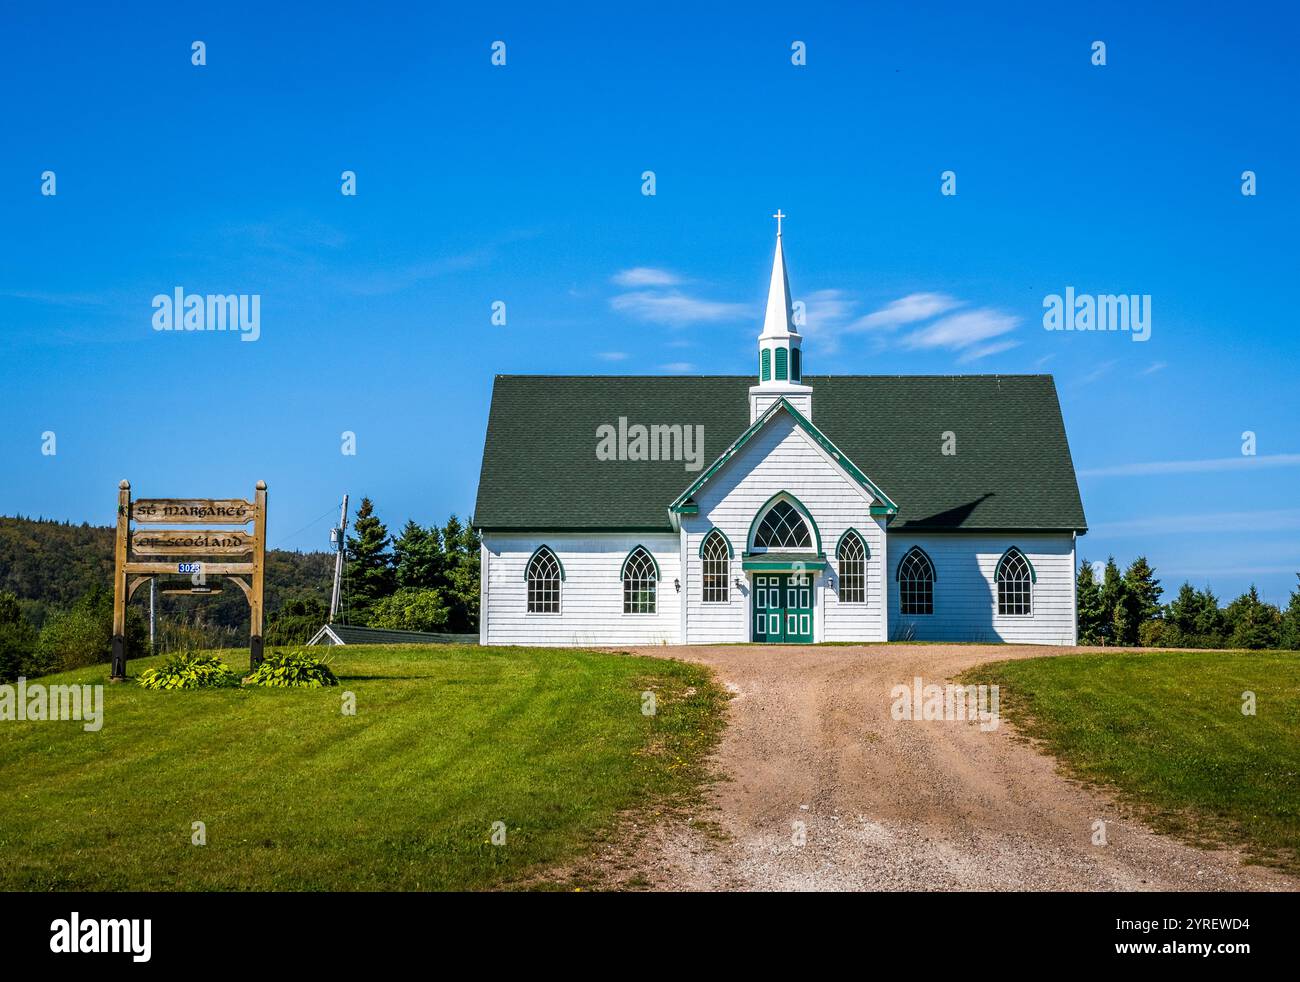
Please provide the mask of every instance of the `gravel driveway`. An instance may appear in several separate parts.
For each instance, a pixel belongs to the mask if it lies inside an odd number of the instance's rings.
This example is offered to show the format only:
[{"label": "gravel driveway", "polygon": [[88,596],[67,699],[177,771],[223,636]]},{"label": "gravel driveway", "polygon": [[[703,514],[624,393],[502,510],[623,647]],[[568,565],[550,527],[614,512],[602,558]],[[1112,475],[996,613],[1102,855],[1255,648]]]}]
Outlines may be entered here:
[{"label": "gravel driveway", "polygon": [[[1242,865],[1235,853],[1203,851],[1151,831],[1102,792],[1082,787],[1057,773],[1054,762],[1017,737],[1006,723],[989,733],[970,722],[895,722],[890,715],[890,688],[918,677],[937,683],[981,662],[1066,653],[1075,649],[1005,646],[892,645],[841,647],[728,646],[633,649],[639,653],[707,664],[735,694],[717,762],[723,773],[704,812],[637,831],[620,847],[609,847],[598,861],[620,884],[695,890],[1296,890],[1300,881],[1267,869]],[[1105,820],[1108,845],[1093,845],[1093,822]],[[806,842],[795,843],[798,822],[804,823]]]}]

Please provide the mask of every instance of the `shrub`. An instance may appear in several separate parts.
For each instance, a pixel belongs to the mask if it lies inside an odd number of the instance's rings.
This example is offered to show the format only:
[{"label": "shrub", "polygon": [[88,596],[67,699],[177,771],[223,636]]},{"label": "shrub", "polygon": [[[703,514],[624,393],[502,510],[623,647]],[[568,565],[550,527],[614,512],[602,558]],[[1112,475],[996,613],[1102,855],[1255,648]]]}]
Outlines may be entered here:
[{"label": "shrub", "polygon": [[272,616],[266,626],[265,639],[267,644],[273,646],[305,645],[326,621],[327,613],[325,606],[314,597],[288,599]]},{"label": "shrub", "polygon": [[[111,589],[98,587],[84,594],[71,608],[52,615],[46,622],[38,646],[38,656],[54,670],[73,669],[108,661],[111,655],[113,593]],[[137,657],[147,649],[147,632],[138,612],[128,606],[126,632],[129,657]]]},{"label": "shrub", "polygon": [[404,588],[374,603],[369,613],[368,625],[372,627],[400,630],[436,632],[446,629],[451,613],[441,591],[434,588]]},{"label": "shrub", "polygon": [[231,687],[239,685],[239,675],[214,654],[199,654],[187,652],[170,657],[158,667],[144,670],[137,681],[142,688],[158,690],[213,688]]},{"label": "shrub", "polygon": [[46,662],[36,653],[40,633],[28,621],[23,614],[20,602],[12,593],[0,593],[0,683],[12,682],[21,676],[34,677],[44,674],[49,670]]},{"label": "shrub", "polygon": [[1143,622],[1139,628],[1139,640],[1141,645],[1145,647],[1163,647],[1178,646],[1181,642],[1181,638],[1175,639],[1179,634],[1177,629],[1163,620],[1157,619]]},{"label": "shrub", "polygon": [[273,652],[267,655],[258,669],[245,679],[245,684],[272,687],[326,687],[339,685],[338,681],[325,660],[316,657],[301,648],[287,651]]}]

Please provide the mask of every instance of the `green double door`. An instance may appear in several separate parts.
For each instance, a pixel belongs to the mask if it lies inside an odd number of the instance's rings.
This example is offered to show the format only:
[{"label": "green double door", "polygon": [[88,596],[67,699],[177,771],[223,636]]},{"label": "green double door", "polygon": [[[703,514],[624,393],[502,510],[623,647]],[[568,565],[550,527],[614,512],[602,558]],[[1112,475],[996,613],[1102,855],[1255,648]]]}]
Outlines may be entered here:
[{"label": "green double door", "polygon": [[758,642],[779,643],[811,643],[813,638],[813,596],[812,575],[802,574],[755,574],[752,607],[753,640]]}]

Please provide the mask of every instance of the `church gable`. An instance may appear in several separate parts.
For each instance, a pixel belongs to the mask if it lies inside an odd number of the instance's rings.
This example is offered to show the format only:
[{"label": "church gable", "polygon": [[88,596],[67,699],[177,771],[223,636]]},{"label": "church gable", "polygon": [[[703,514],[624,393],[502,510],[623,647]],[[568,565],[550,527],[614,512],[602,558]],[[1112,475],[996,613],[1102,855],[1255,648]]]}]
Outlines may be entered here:
[{"label": "church gable", "polygon": [[[718,457],[701,476],[680,494],[669,507],[677,514],[693,514],[698,512],[701,500],[710,500],[706,488],[717,480],[728,485],[722,473],[739,469],[742,473],[766,464],[768,454],[785,458],[776,463],[777,472],[791,464],[816,469],[818,463],[833,470],[845,486],[843,490],[855,493],[865,499],[872,515],[889,516],[897,512],[896,504],[818,429],[783,397],[774,404]],[[791,444],[790,437],[798,438]]]},{"label": "church gable", "polygon": [[699,482],[691,499],[698,508],[684,512],[681,519],[689,534],[701,535],[718,528],[744,557],[768,553],[822,560],[846,527],[872,525],[871,510],[882,507],[881,500],[839,464],[803,428],[792,413],[780,412],[762,420],[751,437],[721,459],[707,481]]}]

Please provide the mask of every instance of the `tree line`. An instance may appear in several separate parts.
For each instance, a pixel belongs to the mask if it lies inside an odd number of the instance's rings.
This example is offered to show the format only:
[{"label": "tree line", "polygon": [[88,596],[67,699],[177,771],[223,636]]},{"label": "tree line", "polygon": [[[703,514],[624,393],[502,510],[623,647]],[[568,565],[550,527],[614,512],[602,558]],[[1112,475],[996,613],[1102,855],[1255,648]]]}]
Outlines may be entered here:
[{"label": "tree line", "polygon": [[346,540],[343,602],[338,619],[344,623],[390,629],[454,633],[477,633],[479,620],[480,539],[472,524],[463,524],[454,513],[443,526],[423,526],[410,519],[395,537],[377,515],[371,498],[363,498],[355,517],[353,530]]},{"label": "tree line", "polygon": [[1300,582],[1293,592],[1285,610],[1263,601],[1254,585],[1224,608],[1210,588],[1200,589],[1185,581],[1169,604],[1160,603],[1164,590],[1145,556],[1138,556],[1122,574],[1113,557],[1109,557],[1099,581],[1091,563],[1084,559],[1077,577],[1077,598],[1079,643],[1085,645],[1134,645],[1166,647],[1300,650]]}]

